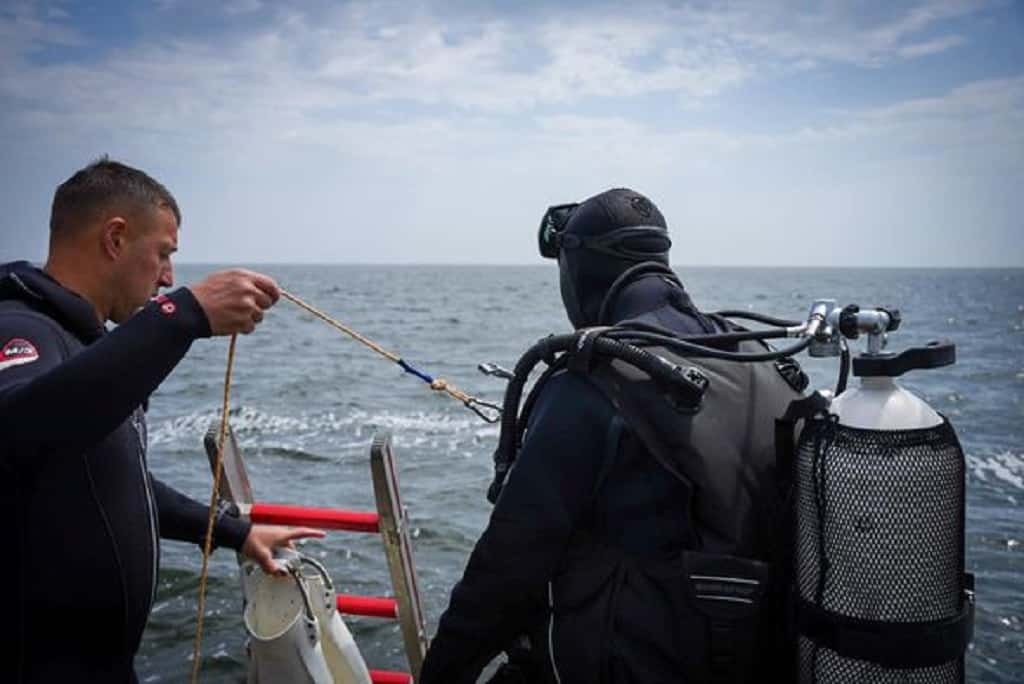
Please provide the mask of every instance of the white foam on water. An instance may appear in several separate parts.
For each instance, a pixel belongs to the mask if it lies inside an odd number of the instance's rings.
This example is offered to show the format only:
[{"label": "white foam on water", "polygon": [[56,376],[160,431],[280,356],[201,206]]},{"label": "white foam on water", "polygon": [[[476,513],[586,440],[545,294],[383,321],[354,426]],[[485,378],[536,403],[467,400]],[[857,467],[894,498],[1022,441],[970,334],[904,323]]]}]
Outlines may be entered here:
[{"label": "white foam on water", "polygon": [[[294,416],[274,415],[249,406],[241,406],[231,411],[231,426],[240,439],[255,439],[262,446],[282,446],[267,437],[284,437],[301,443],[309,439],[324,436],[344,437],[343,446],[363,445],[351,440],[364,438],[366,432],[384,427],[416,445],[437,444],[451,441],[455,438],[478,441],[498,437],[498,425],[480,427],[480,420],[472,415],[454,415],[442,413],[384,411],[375,413],[357,409],[340,416],[332,411]],[[149,432],[150,445],[172,444],[184,440],[192,441],[200,437],[219,420],[219,410],[205,410],[191,413],[160,424]]]},{"label": "white foam on water", "polygon": [[390,428],[397,431],[416,431],[429,434],[451,434],[468,433],[479,424],[480,420],[471,414],[464,416],[454,417],[448,414],[426,413],[422,412],[406,413],[383,412],[374,414],[360,411],[354,411],[351,418],[367,425]]},{"label": "white foam on water", "polygon": [[[498,439],[499,431],[498,425],[484,425],[472,414],[427,413],[422,411],[402,412],[389,411],[373,412],[357,409],[341,415],[331,411],[293,416],[277,415],[248,406],[242,406],[232,411],[231,424],[239,438],[260,447],[303,448],[310,439],[323,439],[335,449],[358,450],[365,448],[365,439],[376,430],[383,428],[395,433],[404,445],[448,452],[471,459],[486,442]],[[997,481],[1024,492],[1024,454],[1017,454],[1007,450],[999,453],[967,455],[967,465],[972,475],[983,482]],[[219,418],[219,410],[194,412],[162,423],[150,432],[149,439],[152,446],[187,442],[193,445]]]},{"label": "white foam on water", "polygon": [[1018,489],[1024,490],[1024,455],[1011,453],[1009,450],[1001,453],[986,456],[972,455],[967,455],[967,465],[973,475],[980,480],[988,482],[990,478],[1009,484]]}]

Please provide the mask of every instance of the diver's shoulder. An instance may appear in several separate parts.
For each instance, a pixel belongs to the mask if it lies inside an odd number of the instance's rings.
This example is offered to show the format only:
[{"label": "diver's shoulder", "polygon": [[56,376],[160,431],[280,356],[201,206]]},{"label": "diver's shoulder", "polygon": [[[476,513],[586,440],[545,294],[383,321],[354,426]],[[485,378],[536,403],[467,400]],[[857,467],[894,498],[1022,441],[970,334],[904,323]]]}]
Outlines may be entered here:
[{"label": "diver's shoulder", "polygon": [[542,391],[546,394],[555,394],[576,393],[587,394],[598,393],[597,389],[583,374],[564,368],[554,373],[547,381]]},{"label": "diver's shoulder", "polygon": [[564,369],[553,374],[546,382],[538,399],[537,412],[560,414],[570,412],[579,417],[587,417],[600,421],[609,418],[614,412],[612,405],[602,392],[588,379],[580,373]]}]

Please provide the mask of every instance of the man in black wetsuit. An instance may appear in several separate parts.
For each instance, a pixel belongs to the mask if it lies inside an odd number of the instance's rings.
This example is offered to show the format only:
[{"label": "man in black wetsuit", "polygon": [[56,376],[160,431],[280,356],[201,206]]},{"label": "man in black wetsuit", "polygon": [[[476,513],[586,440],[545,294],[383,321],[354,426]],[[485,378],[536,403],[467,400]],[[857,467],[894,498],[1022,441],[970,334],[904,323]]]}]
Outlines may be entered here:
[{"label": "man in black wetsuit", "polygon": [[[197,284],[152,299],[159,288],[173,285],[171,256],[177,247],[180,212],[168,190],[141,171],[103,159],[76,173],[57,189],[52,206],[49,257],[43,270],[21,261],[0,266],[0,512],[10,532],[0,568],[0,584],[7,598],[0,633],[0,682],[136,682],[133,662],[155,594],[159,561],[159,536],[202,544],[209,509],[151,477],[147,468],[145,410],[148,399],[198,338],[251,332],[280,295],[276,283],[265,275],[239,270],[216,273]],[[216,522],[214,542],[258,560],[266,572],[278,572],[271,550],[320,531],[247,524],[222,512]],[[107,320],[118,324],[111,332],[104,327]]]},{"label": "man in black wetsuit", "polygon": [[[732,369],[713,376],[690,441],[688,412],[667,411],[669,424],[625,418],[628,397],[598,386],[592,374],[574,369],[553,374],[542,388],[529,418],[521,451],[438,627],[422,669],[420,684],[472,684],[495,654],[508,650],[511,660],[494,682],[597,684],[745,681],[752,675],[774,678],[772,633],[782,634],[779,612],[767,610],[768,563],[774,552],[774,423],[772,419],[799,393],[774,366],[732,363]],[[669,240],[664,216],[645,196],[617,188],[578,204],[551,208],[539,236],[543,256],[559,259],[562,301],[576,329],[638,321],[676,336],[711,334],[727,329],[724,320],[700,313],[668,264]],[[670,462],[650,450],[646,434],[668,434],[687,446]],[[647,398],[651,407],[661,402],[661,395]]]}]

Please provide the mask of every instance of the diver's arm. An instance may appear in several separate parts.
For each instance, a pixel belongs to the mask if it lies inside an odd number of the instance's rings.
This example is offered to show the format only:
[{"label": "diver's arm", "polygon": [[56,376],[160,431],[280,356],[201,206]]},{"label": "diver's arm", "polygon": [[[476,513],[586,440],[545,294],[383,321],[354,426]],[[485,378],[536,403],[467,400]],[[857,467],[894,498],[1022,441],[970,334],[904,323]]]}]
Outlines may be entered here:
[{"label": "diver's arm", "polygon": [[421,672],[420,684],[475,682],[483,667],[517,635],[530,627],[532,597],[544,596],[544,590],[564,552],[575,525],[589,505],[603,456],[605,432],[613,414],[610,404],[579,377],[568,373],[553,377],[539,399],[522,450],[494,510],[488,526],[473,551],[463,576],[453,589],[449,606],[442,617]]},{"label": "diver's arm", "polygon": [[[196,501],[151,476],[150,477],[158,512],[161,537],[169,539],[197,543],[201,548],[204,543],[208,522],[209,506]],[[213,538],[213,547],[227,547],[240,552],[252,527],[251,523],[241,520],[221,510],[217,512]]]},{"label": "diver's arm", "polygon": [[19,468],[45,455],[77,455],[98,442],[122,423],[158,386],[185,354],[195,339],[210,335],[209,322],[199,303],[188,289],[181,288],[167,296],[173,307],[152,302],[111,332],[70,358],[52,321],[40,315],[19,311],[6,313],[0,320],[0,345],[14,338],[23,338],[39,348],[39,360],[0,370],[0,432],[7,441],[0,466]]}]

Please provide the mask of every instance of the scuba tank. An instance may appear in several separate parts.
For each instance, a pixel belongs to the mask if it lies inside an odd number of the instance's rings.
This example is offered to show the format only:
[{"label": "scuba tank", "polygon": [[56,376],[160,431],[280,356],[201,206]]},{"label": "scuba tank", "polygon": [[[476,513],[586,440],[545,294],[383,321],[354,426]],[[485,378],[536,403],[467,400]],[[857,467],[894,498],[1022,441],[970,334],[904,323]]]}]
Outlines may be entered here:
[{"label": "scuba tank", "polygon": [[[863,311],[851,306],[827,315],[838,333],[849,339],[868,333],[868,351],[853,360],[853,374],[861,380],[859,387],[843,392],[807,419],[797,448],[794,558],[799,682],[964,682],[964,654],[973,626],[973,578],[964,571],[965,458],[952,425],[917,396],[899,386],[895,379],[907,371],[951,365],[956,359],[953,343],[934,343],[897,354],[883,352],[887,333],[899,327],[899,312],[882,309]],[[824,340],[811,353],[818,356],[829,340]]]}]

